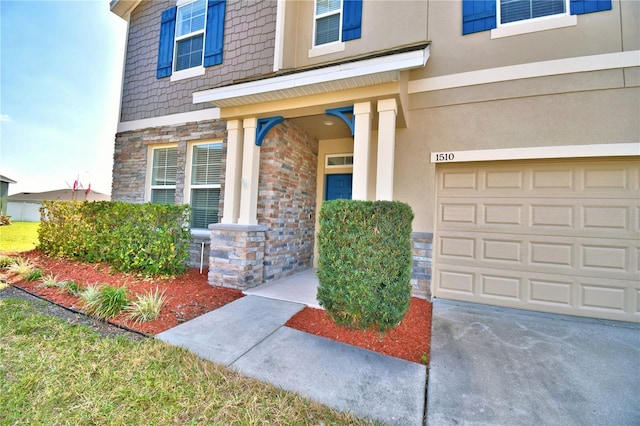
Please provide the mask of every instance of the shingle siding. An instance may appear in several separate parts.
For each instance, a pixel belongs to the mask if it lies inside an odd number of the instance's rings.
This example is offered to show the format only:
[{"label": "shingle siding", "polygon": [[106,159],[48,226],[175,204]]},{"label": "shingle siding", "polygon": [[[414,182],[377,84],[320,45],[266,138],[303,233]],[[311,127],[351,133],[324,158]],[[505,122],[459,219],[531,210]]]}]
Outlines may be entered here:
[{"label": "shingle siding", "polygon": [[124,122],[199,110],[211,107],[204,104],[192,104],[192,94],[196,91],[226,85],[236,80],[272,72],[275,40],[276,1],[227,1],[225,27],[223,64],[205,68],[205,75],[184,80],[171,82],[169,77],[157,79],[156,73],[161,11],[175,5],[175,0],[165,1],[155,0],[141,3],[131,15],[123,86],[122,107],[120,121]]}]

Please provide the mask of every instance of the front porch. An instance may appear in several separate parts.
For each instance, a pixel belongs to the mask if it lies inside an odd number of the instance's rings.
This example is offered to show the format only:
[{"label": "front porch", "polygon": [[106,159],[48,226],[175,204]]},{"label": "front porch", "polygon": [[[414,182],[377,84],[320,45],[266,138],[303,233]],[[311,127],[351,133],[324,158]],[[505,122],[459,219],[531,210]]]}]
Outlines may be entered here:
[{"label": "front porch", "polygon": [[298,303],[314,308],[322,308],[317,300],[317,289],[319,282],[314,269],[310,268],[301,272],[296,273],[287,277],[272,281],[262,285],[243,291],[247,295],[259,296],[267,298]]}]

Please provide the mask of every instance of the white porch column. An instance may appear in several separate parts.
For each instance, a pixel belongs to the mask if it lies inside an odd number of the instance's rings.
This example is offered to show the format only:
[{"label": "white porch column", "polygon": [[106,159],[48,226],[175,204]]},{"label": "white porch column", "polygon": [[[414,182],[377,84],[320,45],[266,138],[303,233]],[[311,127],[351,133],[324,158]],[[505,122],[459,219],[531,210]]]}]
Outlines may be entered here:
[{"label": "white porch column", "polygon": [[227,122],[227,151],[225,180],[224,201],[223,216],[221,222],[227,224],[237,223],[239,214],[241,189],[242,163],[243,134],[240,120],[231,120]]},{"label": "white porch column", "polygon": [[376,196],[376,200],[393,201],[394,169],[395,141],[396,126],[397,104],[395,99],[378,100],[377,110],[379,114],[378,144],[377,163]]},{"label": "white porch column", "polygon": [[371,102],[354,103],[354,154],[352,195],[352,199],[357,200],[367,200],[369,181],[369,163],[370,149],[371,127]]},{"label": "white porch column", "polygon": [[255,144],[256,136],[257,118],[248,118],[243,120],[244,134],[242,168],[241,190],[240,199],[240,207],[238,223],[245,225],[257,225],[257,204],[259,173],[260,153],[260,147]]}]

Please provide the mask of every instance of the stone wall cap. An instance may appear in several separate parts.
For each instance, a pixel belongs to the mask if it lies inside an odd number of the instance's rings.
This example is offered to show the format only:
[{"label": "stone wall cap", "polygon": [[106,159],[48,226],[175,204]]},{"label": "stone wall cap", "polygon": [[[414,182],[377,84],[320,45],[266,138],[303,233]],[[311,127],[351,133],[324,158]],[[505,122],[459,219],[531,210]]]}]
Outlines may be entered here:
[{"label": "stone wall cap", "polygon": [[412,232],[412,238],[433,239],[433,233],[429,232]]},{"label": "stone wall cap", "polygon": [[232,231],[245,232],[252,232],[267,231],[269,226],[263,225],[255,225],[233,224],[228,224],[219,223],[215,224],[210,224],[208,228],[211,230]]}]

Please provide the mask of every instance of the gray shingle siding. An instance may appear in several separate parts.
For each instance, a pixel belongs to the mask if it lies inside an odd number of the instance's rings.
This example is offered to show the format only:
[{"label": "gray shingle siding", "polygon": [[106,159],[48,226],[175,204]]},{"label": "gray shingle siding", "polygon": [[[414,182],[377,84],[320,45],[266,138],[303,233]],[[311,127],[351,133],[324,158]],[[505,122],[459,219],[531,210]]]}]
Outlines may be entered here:
[{"label": "gray shingle siding", "polygon": [[164,1],[156,0],[141,3],[131,15],[123,85],[122,107],[120,121],[131,121],[199,110],[211,107],[204,104],[193,105],[192,92],[229,84],[236,80],[272,72],[275,40],[276,1],[227,1],[225,27],[223,64],[205,68],[205,75],[171,83],[170,78],[156,79],[157,56],[161,13],[166,9],[175,5],[175,0]]}]

